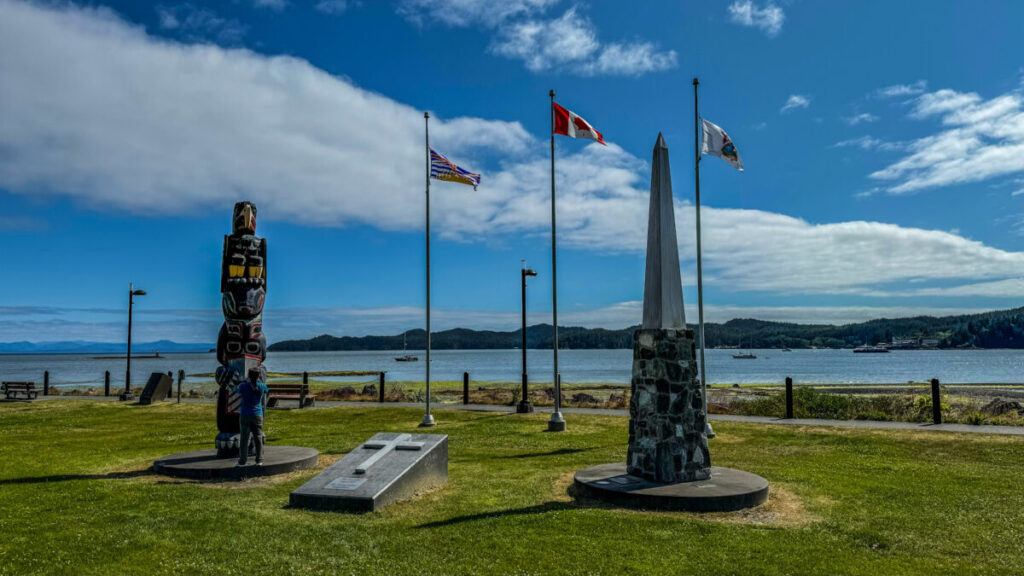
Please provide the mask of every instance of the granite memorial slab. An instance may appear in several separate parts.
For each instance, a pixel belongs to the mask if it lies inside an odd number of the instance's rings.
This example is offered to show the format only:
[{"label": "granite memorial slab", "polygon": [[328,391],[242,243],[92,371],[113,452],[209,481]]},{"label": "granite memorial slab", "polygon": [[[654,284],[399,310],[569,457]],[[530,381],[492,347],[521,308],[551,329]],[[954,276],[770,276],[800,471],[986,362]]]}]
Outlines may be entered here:
[{"label": "granite memorial slab", "polygon": [[153,372],[140,396],[139,401],[140,405],[149,405],[156,401],[161,401],[165,400],[170,396],[173,384],[172,378],[164,373]]},{"label": "granite memorial slab", "polygon": [[448,449],[448,435],[395,433],[379,433],[291,493],[290,505],[310,509],[355,512],[368,512],[378,510],[396,501],[407,499],[422,491],[442,485],[447,481]]}]

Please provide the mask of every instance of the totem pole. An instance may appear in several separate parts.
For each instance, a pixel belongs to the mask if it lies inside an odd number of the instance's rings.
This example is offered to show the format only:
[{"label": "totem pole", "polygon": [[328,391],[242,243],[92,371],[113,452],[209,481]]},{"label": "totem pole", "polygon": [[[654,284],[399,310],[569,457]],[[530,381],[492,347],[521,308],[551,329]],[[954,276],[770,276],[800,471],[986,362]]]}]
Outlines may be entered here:
[{"label": "totem pole", "polygon": [[262,315],[267,285],[266,240],[255,236],[257,209],[251,202],[235,203],[232,224],[232,233],[224,237],[221,283],[222,307],[225,320],[219,332],[216,350],[219,365],[215,378],[219,386],[217,405],[217,422],[219,433],[214,442],[220,458],[238,457],[239,443],[239,414],[240,397],[236,387],[244,380],[251,369],[258,369],[263,379],[266,373],[263,363],[266,357],[266,344],[262,329]]}]

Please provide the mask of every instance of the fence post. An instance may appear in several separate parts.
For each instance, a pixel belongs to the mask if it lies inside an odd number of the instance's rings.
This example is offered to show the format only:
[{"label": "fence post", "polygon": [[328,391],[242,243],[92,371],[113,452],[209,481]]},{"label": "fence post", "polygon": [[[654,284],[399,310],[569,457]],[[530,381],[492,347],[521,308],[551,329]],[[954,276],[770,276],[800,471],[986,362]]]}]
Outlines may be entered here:
[{"label": "fence post", "polygon": [[793,381],[791,377],[785,377],[785,393],[786,397],[785,418],[788,419],[794,419],[793,392]]},{"label": "fence post", "polygon": [[109,397],[110,393],[110,374],[109,370],[105,371],[104,380],[104,396]]},{"label": "fence post", "polygon": [[49,395],[49,382],[50,380],[48,371],[44,371],[43,394],[45,396]]},{"label": "fence post", "polygon": [[182,383],[185,377],[185,371],[180,369],[178,372],[177,391],[177,403],[181,404],[180,403],[181,399],[181,393]]},{"label": "fence post", "polygon": [[939,383],[939,379],[931,379],[931,390],[932,400],[933,422],[935,424],[941,424],[941,405]]},{"label": "fence post", "polygon": [[379,402],[382,403],[385,401],[385,372],[381,371],[379,374]]},{"label": "fence post", "polygon": [[299,408],[301,409],[305,407],[305,403],[306,393],[308,389],[308,371],[304,371],[302,379],[302,386],[300,389],[300,397],[299,401],[300,403]]},{"label": "fence post", "polygon": [[464,372],[463,377],[463,404],[469,404],[469,376],[468,372]]}]

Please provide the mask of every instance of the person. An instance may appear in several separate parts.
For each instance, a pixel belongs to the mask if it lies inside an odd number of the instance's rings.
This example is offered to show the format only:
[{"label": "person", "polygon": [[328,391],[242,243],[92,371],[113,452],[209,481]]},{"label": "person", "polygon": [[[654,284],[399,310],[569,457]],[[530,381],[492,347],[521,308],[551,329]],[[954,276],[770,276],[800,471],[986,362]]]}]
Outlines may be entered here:
[{"label": "person", "polygon": [[247,375],[247,379],[239,384],[238,391],[241,398],[241,403],[239,411],[239,418],[241,435],[239,447],[239,455],[238,466],[245,466],[247,462],[249,441],[250,436],[252,436],[256,454],[256,466],[263,466],[263,412],[264,398],[268,392],[268,388],[261,378],[259,369],[251,369]]}]

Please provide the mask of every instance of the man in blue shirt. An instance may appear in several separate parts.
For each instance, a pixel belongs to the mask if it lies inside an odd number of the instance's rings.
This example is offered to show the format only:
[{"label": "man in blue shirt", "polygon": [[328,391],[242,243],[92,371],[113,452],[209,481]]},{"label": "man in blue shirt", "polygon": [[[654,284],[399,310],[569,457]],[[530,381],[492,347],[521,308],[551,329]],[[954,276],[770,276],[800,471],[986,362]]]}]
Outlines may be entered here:
[{"label": "man in blue shirt", "polygon": [[255,446],[257,467],[263,465],[263,410],[264,398],[269,392],[267,386],[260,377],[260,371],[252,368],[247,375],[247,379],[239,384],[238,391],[241,398],[241,403],[239,411],[241,437],[239,447],[239,455],[238,466],[246,466],[250,435],[252,435]]}]

